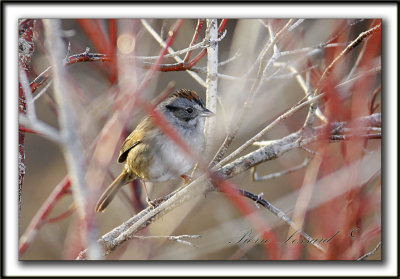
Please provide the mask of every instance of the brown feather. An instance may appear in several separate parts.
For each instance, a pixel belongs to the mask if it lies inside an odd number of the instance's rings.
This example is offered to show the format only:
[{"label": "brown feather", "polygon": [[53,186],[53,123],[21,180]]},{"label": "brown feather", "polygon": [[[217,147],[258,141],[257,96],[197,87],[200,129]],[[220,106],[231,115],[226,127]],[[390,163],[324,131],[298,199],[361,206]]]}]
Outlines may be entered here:
[{"label": "brown feather", "polygon": [[107,188],[103,193],[96,205],[95,210],[96,212],[100,212],[104,211],[109,204],[113,199],[121,186],[122,186],[133,180],[133,178],[124,170]]},{"label": "brown feather", "polygon": [[138,145],[138,143],[143,142],[143,140],[146,134],[146,131],[148,131],[152,124],[150,118],[146,116],[138,125],[125,140],[121,147],[119,155],[118,162],[121,163],[125,162],[129,151],[134,147]]}]

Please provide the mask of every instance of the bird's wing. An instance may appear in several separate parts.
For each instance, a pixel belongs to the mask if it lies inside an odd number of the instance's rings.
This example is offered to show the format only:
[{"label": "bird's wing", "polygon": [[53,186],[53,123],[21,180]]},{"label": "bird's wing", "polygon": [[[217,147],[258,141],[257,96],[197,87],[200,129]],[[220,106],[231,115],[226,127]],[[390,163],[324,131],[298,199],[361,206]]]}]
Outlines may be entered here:
[{"label": "bird's wing", "polygon": [[128,155],[129,151],[141,143],[142,143],[144,138],[147,134],[150,129],[151,131],[151,120],[147,117],[146,117],[139,123],[135,130],[131,132],[131,133],[125,140],[121,147],[120,152],[118,159],[118,163],[124,163]]},{"label": "bird's wing", "polygon": [[123,144],[121,148],[120,153],[118,158],[118,162],[120,163],[125,162],[126,159],[129,151],[136,146],[142,142],[138,141],[131,141],[128,137]]}]

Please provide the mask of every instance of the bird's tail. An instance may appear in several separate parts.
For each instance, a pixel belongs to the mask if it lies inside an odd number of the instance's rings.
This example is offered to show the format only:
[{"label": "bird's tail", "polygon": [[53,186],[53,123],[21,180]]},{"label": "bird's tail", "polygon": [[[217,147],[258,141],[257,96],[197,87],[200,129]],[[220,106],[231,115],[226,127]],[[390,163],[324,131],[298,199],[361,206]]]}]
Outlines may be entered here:
[{"label": "bird's tail", "polygon": [[126,184],[130,181],[132,180],[126,171],[122,171],[122,172],[107,188],[103,193],[99,199],[96,205],[95,210],[96,212],[100,212],[104,211],[109,204],[113,199],[118,191],[120,187]]}]

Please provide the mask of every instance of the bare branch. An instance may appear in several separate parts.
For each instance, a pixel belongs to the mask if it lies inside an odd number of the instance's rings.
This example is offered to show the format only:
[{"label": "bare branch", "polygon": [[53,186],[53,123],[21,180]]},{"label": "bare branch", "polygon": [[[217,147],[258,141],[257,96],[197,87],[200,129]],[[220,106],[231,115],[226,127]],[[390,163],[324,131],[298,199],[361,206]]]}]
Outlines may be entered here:
[{"label": "bare branch", "polygon": [[[98,241],[104,246],[104,254],[107,255],[122,243],[129,239],[129,236],[134,234],[177,207],[196,196],[202,195],[206,192],[218,190],[208,182],[206,175],[203,175],[198,178],[186,186],[164,197],[162,202],[154,209],[149,207],[103,236]],[[317,141],[320,137],[325,135],[326,124],[314,129],[311,133],[300,130],[281,139],[274,141],[269,144],[241,157],[217,170],[217,174],[224,179],[227,179],[245,171],[256,165],[266,161],[274,159],[293,149],[302,147],[313,142]],[[378,119],[380,114],[376,114],[359,119],[359,123],[374,123],[374,119]],[[330,130],[336,134],[340,132],[342,127],[346,126],[346,123],[338,122],[340,123],[332,123]],[[85,259],[87,250],[82,251],[77,259]],[[286,219],[279,210],[275,213],[281,215],[281,218]]]},{"label": "bare branch", "polygon": [[368,257],[375,254],[380,247],[381,246],[381,242],[379,242],[375,248],[373,250],[369,252],[357,259],[357,261],[362,261],[366,259]]},{"label": "bare branch", "polygon": [[[218,44],[216,41],[218,38],[218,28],[217,19],[207,19],[207,32],[206,39],[215,43],[210,45],[207,49],[207,78],[206,105],[208,109],[217,114],[218,79],[217,77],[218,71]],[[205,153],[208,158],[213,147],[215,135],[216,117],[210,117],[206,119],[205,129],[206,143],[206,149]]]},{"label": "bare branch", "polygon": [[260,181],[272,179],[283,176],[290,173],[294,172],[301,169],[305,167],[309,164],[310,160],[307,156],[306,159],[300,164],[296,166],[285,170],[280,172],[274,173],[259,177],[257,174],[256,170],[256,166],[254,166],[251,170],[251,176],[253,181]]},{"label": "bare branch", "polygon": [[175,241],[175,242],[190,246],[194,247],[198,247],[189,241],[185,240],[186,239],[196,239],[201,238],[201,235],[188,235],[168,236],[140,236],[134,235],[129,237],[131,238],[129,239],[139,239],[143,240],[152,239],[165,239]]},{"label": "bare branch", "polygon": [[[165,48],[166,44],[164,41],[158,34],[148,23],[145,19],[141,19],[141,22],[146,29],[163,48],[164,46]],[[206,82],[199,76],[195,73],[189,70],[186,70],[187,73],[201,85],[205,88],[207,87]],[[182,59],[177,56],[174,56],[174,58],[177,62],[181,63],[184,62]],[[168,53],[173,54],[171,53],[175,53],[175,51],[170,47],[168,47]]]},{"label": "bare branch", "polygon": [[210,165],[211,168],[215,166],[222,159],[226,152],[229,147],[236,136],[244,120],[244,116],[246,115],[248,111],[253,97],[256,93],[260,87],[260,85],[264,72],[268,66],[273,64],[272,63],[268,64],[270,60],[267,61],[267,59],[277,43],[280,38],[287,30],[292,23],[293,19],[290,19],[280,31],[276,35],[271,41],[264,49],[261,53],[260,58],[260,62],[256,80],[253,84],[248,95],[241,112],[239,116],[235,126],[227,136],[211,162]]},{"label": "bare branch", "polygon": [[33,122],[24,115],[19,115],[19,123],[26,127],[31,129],[35,131],[39,134],[58,144],[62,146],[64,144],[64,140],[58,130],[57,130],[53,127],[39,120],[36,120]]},{"label": "bare branch", "polygon": [[290,226],[291,228],[297,232],[298,232],[306,239],[315,247],[319,250],[325,253],[325,249],[317,243],[316,243],[314,239],[296,225],[296,223],[291,220],[285,213],[277,208],[267,201],[263,199],[258,195],[255,195],[245,190],[241,189],[239,191],[243,196],[251,199],[256,202],[256,203],[261,205],[267,209]]},{"label": "bare branch", "polygon": [[85,221],[86,230],[85,239],[89,248],[91,248],[90,259],[97,259],[100,255],[95,240],[96,236],[93,224],[90,227],[86,222],[90,222],[86,206],[87,204],[88,194],[85,181],[86,167],[83,148],[81,143],[81,139],[78,133],[78,128],[76,116],[74,112],[72,103],[69,92],[74,89],[65,81],[66,73],[63,60],[65,52],[65,48],[60,36],[61,32],[61,22],[58,20],[43,19],[46,36],[46,41],[51,62],[53,66],[54,90],[59,110],[59,118],[61,133],[64,143],[64,155],[69,171],[72,183],[72,188],[75,205],[76,204],[78,213],[81,219]]},{"label": "bare branch", "polygon": [[[311,90],[309,86],[308,87],[302,76],[299,72],[294,66],[289,63],[275,63],[275,65],[280,66],[286,66],[288,70],[294,74],[295,74],[296,78],[297,81],[307,97],[309,99],[313,97],[310,93],[311,93]],[[317,103],[313,103],[310,105],[310,109],[309,114],[306,119],[305,124],[306,126],[310,126],[312,121],[310,119],[314,113],[325,123],[329,122],[328,121],[321,111],[317,106]]]},{"label": "bare branch", "polygon": [[[381,30],[381,24],[377,24],[377,25],[364,32],[360,33],[358,37],[354,40],[337,56],[335,58],[331,63],[325,70],[322,75],[318,83],[319,84],[327,77],[334,66],[337,62],[341,59],[355,47],[360,43],[370,36]],[[316,93],[317,93],[318,87],[317,85]]]},{"label": "bare branch", "polygon": [[244,150],[250,146],[255,142],[261,140],[262,137],[269,131],[274,127],[284,120],[292,115],[309,104],[315,101],[321,96],[324,94],[321,94],[304,102],[300,101],[298,104],[291,108],[280,116],[253,137],[244,144],[238,148],[228,156],[221,161],[221,162],[216,165],[216,167],[218,167],[227,162],[239,154]]}]

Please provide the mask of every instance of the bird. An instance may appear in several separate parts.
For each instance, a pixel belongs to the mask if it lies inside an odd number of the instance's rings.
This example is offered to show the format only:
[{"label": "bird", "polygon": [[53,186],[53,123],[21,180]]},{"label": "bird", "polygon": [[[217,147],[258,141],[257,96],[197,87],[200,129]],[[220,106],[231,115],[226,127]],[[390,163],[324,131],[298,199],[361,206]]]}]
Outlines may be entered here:
[{"label": "bird", "polygon": [[[122,144],[118,158],[118,162],[124,164],[121,174],[109,185],[100,197],[95,207],[96,212],[103,212],[113,199],[120,188],[122,186],[136,179],[140,179],[144,187],[147,203],[153,207],[156,205],[149,197],[145,183],[145,181],[154,182],[163,182],[180,177],[186,177],[185,174],[194,166],[195,162],[172,140],[161,131],[155,124],[151,116],[146,116],[139,123]],[[156,106],[155,110],[160,111],[167,121],[172,125],[188,147],[198,154],[204,153],[205,145],[205,138],[204,131],[205,119],[215,114],[206,107],[203,101],[194,90],[185,89],[181,89],[176,91]]]}]

